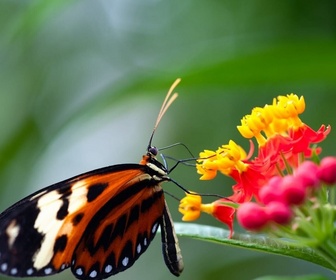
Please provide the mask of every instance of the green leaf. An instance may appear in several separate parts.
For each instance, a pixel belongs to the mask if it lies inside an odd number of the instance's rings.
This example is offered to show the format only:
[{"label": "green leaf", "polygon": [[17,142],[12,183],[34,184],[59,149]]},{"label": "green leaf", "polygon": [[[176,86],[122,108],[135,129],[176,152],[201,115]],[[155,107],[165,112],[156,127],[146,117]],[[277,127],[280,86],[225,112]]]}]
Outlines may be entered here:
[{"label": "green leaf", "polygon": [[186,236],[201,240],[219,243],[225,245],[233,246],[271,253],[279,255],[287,256],[311,262],[332,270],[332,266],[327,261],[322,258],[312,249],[308,247],[304,247],[294,243],[275,238],[271,238],[264,235],[256,234],[247,234],[235,233],[233,237],[229,240],[229,231],[224,229],[211,226],[200,225],[198,224],[175,223],[174,225],[177,234],[181,236]]}]

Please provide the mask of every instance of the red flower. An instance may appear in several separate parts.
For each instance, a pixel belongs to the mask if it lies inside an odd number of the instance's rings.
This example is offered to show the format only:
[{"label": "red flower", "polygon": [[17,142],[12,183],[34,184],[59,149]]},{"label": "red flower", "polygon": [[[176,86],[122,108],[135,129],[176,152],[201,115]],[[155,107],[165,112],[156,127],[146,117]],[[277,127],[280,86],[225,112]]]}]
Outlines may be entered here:
[{"label": "red flower", "polygon": [[[307,125],[303,124],[302,126],[297,129],[290,129],[288,130],[288,134],[292,141],[292,150],[293,154],[297,154],[302,153],[307,157],[311,157],[312,155],[312,150],[309,145],[313,144],[318,143],[324,140],[330,132],[332,127],[323,125],[318,129],[320,130],[315,131]],[[317,154],[319,154],[321,150],[316,150]]]},{"label": "red flower", "polygon": [[229,206],[223,203],[227,203],[229,201],[226,199],[221,199],[216,201],[213,204],[214,208],[213,209],[212,215],[217,219],[228,226],[230,231],[229,238],[231,238],[233,233],[233,226],[234,218],[235,208]]}]

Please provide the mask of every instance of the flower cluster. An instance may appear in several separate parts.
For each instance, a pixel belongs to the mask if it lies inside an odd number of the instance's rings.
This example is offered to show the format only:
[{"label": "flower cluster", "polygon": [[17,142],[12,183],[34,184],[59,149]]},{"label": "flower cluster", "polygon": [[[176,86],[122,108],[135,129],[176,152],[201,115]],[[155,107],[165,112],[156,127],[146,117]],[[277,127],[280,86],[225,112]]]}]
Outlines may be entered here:
[{"label": "flower cluster", "polygon": [[[298,217],[307,222],[308,215],[316,215],[320,217],[321,213],[311,213],[312,209],[320,209],[321,203],[328,204],[328,197],[325,184],[333,184],[336,180],[336,158],[328,157],[319,162],[318,156],[322,149],[315,145],[325,139],[329,133],[331,128],[323,125],[316,131],[300,120],[299,116],[305,109],[305,99],[294,94],[276,97],[270,105],[254,108],[250,115],[244,116],[238,129],[241,135],[250,140],[250,152],[246,152],[232,140],[228,144],[220,146],[216,151],[208,150],[201,152],[196,166],[201,180],[212,180],[219,172],[234,179],[235,183],[232,187],[233,192],[231,196],[219,199],[209,204],[202,204],[200,196],[192,192],[186,195],[181,201],[179,210],[183,215],[183,220],[190,221],[197,219],[201,212],[209,213],[228,226],[230,230],[230,238],[233,233],[233,223],[236,210],[238,222],[245,228],[249,230],[263,230],[276,227],[280,228],[285,225],[293,230],[297,230],[301,226],[300,230],[305,226]],[[254,157],[255,147],[252,138],[257,142],[257,151]],[[331,215],[333,220],[336,215]]]},{"label": "flower cluster", "polygon": [[[320,189],[326,185],[332,185],[336,183],[336,157],[327,157],[322,159],[320,166],[311,161],[304,161],[293,173],[283,177],[279,176],[272,177],[260,191],[259,194],[261,204],[254,202],[246,202],[241,205],[237,214],[237,218],[239,222],[245,229],[254,230],[259,230],[275,224],[280,225],[286,225],[290,223],[295,216],[295,212],[298,208],[302,211],[305,205],[309,208],[315,208],[317,212],[321,210],[321,206],[315,198],[324,191]],[[315,210],[305,209],[310,213]],[[324,201],[323,206],[329,202]],[[251,219],[251,212],[254,215]],[[323,217],[316,213],[319,217]]]}]

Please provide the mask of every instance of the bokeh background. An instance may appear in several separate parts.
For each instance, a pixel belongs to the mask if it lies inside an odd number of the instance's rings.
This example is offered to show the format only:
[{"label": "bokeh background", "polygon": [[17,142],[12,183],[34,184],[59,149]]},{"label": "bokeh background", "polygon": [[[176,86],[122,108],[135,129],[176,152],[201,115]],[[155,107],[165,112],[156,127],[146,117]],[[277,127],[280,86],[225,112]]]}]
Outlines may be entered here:
[{"label": "bokeh background", "polygon": [[[95,168],[119,163],[138,162],[144,152],[162,101],[169,87],[178,76],[183,79],[177,89],[180,95],[162,121],[154,138],[154,144],[160,148],[181,141],[195,154],[204,149],[214,149],[232,139],[247,148],[247,142],[240,137],[236,129],[242,116],[249,113],[253,107],[270,103],[275,96],[292,92],[305,96],[307,107],[302,119],[316,130],[322,123],[335,125],[336,79],[336,2],[331,0],[313,1],[302,0],[282,1],[268,0],[246,1],[239,0],[205,1],[196,0],[172,1],[145,0],[141,1],[120,0],[72,1],[12,1],[2,0],[0,6],[0,206],[3,210],[22,197],[42,187]],[[179,279],[251,279],[265,275],[297,275],[320,274],[332,279],[331,272],[308,263],[288,258],[207,243],[187,238],[179,238],[185,262],[185,270]],[[175,279],[164,266],[159,236],[131,269],[118,275],[113,279]],[[210,182],[200,182],[193,167],[180,166],[170,175],[186,188],[198,191],[224,194],[229,192],[232,181],[221,176]],[[179,159],[190,157],[189,153],[181,146],[164,151],[168,155]],[[323,144],[324,154],[336,154],[334,131]],[[181,217],[177,210],[178,202],[167,196],[174,220],[180,221]],[[174,184],[166,184],[164,189],[181,198],[184,194]],[[200,223],[223,226],[208,217],[201,217]],[[73,279],[69,271],[48,279]]]}]

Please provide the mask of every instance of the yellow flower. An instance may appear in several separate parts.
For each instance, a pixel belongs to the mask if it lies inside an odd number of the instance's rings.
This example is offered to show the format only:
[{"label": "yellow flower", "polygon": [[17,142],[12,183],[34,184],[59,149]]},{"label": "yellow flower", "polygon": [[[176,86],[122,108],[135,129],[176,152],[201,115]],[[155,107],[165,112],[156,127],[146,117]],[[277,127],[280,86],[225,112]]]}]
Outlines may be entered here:
[{"label": "yellow flower", "polygon": [[305,103],[303,95],[299,98],[296,94],[290,94],[286,96],[278,96],[277,101],[278,99],[277,104],[275,100],[273,100],[273,104],[276,104],[274,112],[275,116],[280,119],[284,119],[287,120],[288,126],[294,127],[296,128],[301,126],[303,122],[299,119],[298,115],[304,112],[305,108]]},{"label": "yellow flower", "polygon": [[220,156],[218,159],[218,168],[223,174],[227,175],[231,174],[233,168],[237,169],[240,173],[246,170],[247,166],[246,164],[241,161],[247,158],[246,153],[241,146],[237,145],[233,140],[230,140],[228,145],[222,145],[217,151],[217,152]]},{"label": "yellow flower", "polygon": [[205,212],[209,214],[213,214],[213,204],[202,204],[201,201],[202,201],[201,196],[195,193],[186,193],[186,195],[180,202],[179,208],[179,212],[183,215],[182,220],[185,221],[192,221],[198,219],[201,213],[201,212]]},{"label": "yellow flower", "polygon": [[277,103],[275,99],[273,101],[273,105],[275,105],[279,110],[280,114],[281,115],[277,117],[285,118],[289,118],[296,117],[300,114],[304,112],[305,108],[305,101],[303,96],[300,97],[300,98],[296,95],[292,93],[285,96],[278,96],[277,99]]},{"label": "yellow flower", "polygon": [[209,150],[205,150],[205,151],[200,153],[200,160],[196,163],[197,173],[203,175],[199,178],[202,180],[209,180],[213,179],[216,175],[218,169],[216,163],[213,162],[216,158],[216,152]]},{"label": "yellow flower", "polygon": [[243,172],[246,170],[247,166],[242,160],[246,159],[247,156],[245,151],[238,145],[234,141],[230,140],[228,144],[220,147],[215,151],[206,150],[200,153],[200,157],[197,162],[196,166],[198,174],[203,175],[199,178],[202,180],[209,180],[213,179],[216,175],[218,171],[226,175],[231,174],[232,170],[236,168],[239,172]]},{"label": "yellow flower", "polygon": [[302,126],[303,124],[298,115],[305,111],[305,102],[302,96],[300,98],[294,94],[289,94],[285,96],[279,96],[273,99],[273,105],[265,105],[263,108],[259,107],[254,108],[250,114],[243,117],[241,121],[241,125],[236,127],[242,136],[248,139],[255,137],[259,145],[262,146],[267,142],[267,138],[269,138],[275,134],[286,134],[289,127],[296,129]]}]

